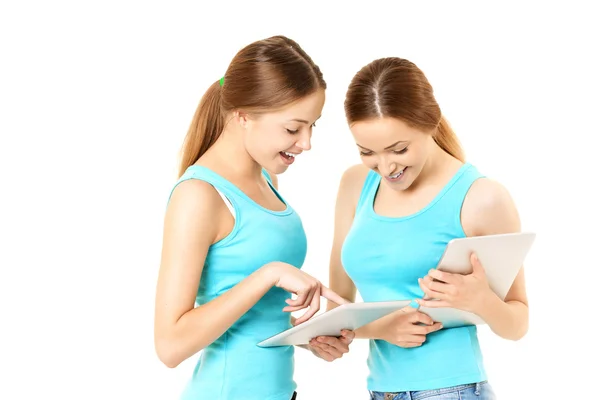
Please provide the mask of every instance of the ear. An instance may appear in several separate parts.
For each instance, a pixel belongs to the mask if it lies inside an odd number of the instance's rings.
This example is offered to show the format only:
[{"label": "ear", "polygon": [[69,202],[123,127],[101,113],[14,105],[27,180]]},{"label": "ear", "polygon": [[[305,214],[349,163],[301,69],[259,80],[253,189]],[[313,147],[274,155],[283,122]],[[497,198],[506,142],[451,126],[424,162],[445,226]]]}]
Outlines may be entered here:
[{"label": "ear", "polygon": [[235,117],[238,123],[242,128],[247,129],[248,127],[249,121],[249,117],[247,113],[240,111],[235,111],[234,113],[234,117]]}]

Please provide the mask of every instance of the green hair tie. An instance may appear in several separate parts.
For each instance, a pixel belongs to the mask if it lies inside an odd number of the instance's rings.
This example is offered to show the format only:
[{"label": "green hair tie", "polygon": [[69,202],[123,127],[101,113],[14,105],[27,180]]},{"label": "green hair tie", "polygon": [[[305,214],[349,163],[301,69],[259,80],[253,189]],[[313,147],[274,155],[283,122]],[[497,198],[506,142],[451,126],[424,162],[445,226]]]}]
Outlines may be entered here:
[{"label": "green hair tie", "polygon": [[219,81],[219,85],[222,87],[224,83],[224,77],[222,77]]}]

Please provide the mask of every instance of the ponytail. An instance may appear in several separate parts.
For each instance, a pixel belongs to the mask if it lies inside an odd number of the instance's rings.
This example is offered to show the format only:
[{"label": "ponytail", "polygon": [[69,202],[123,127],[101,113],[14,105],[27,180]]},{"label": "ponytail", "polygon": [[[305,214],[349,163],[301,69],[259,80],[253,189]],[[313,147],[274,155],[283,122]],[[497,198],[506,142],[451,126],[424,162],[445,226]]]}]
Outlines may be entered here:
[{"label": "ponytail", "polygon": [[208,89],[202,98],[196,110],[183,144],[180,167],[179,170],[179,176],[183,175],[187,168],[195,163],[216,141],[220,135],[224,127],[224,120],[221,108],[221,89],[220,82],[216,80]]},{"label": "ponytail", "polygon": [[465,159],[464,152],[456,135],[445,118],[442,116],[436,132],[433,137],[437,145],[441,147],[444,151],[460,161],[464,163]]},{"label": "ponytail", "polygon": [[179,169],[179,176],[183,175],[187,168],[195,163],[218,139],[225,127],[225,116],[237,110],[242,110],[249,113],[280,109],[320,89],[326,89],[326,84],[319,68],[296,42],[284,36],[273,36],[250,44],[239,50],[230,63],[221,79],[213,83],[203,96],[196,110],[182,147]]}]

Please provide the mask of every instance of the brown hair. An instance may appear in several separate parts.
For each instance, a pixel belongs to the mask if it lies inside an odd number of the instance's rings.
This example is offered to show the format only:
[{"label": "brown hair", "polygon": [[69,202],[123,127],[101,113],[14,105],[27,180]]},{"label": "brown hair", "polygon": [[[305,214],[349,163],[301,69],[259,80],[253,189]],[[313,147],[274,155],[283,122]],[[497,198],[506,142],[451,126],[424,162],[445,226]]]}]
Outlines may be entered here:
[{"label": "brown hair", "polygon": [[434,96],[432,87],[422,71],[413,63],[405,59],[392,57],[378,59],[363,67],[353,78],[348,88],[344,105],[347,120],[350,125],[357,122],[371,119],[387,117],[398,118],[412,127],[427,131],[435,131],[433,137],[436,143],[447,153],[464,162],[464,155],[459,140],[442,114],[439,106]]},{"label": "brown hair", "polygon": [[202,98],[196,110],[183,145],[179,174],[182,175],[188,167],[197,161],[216,141],[224,128],[226,114],[234,110],[240,110],[257,115],[266,111],[281,108],[320,89],[326,89],[326,84],[319,68],[296,42],[284,36],[274,36],[251,44],[240,50],[234,57],[226,71],[222,81],[216,81],[208,89]]}]

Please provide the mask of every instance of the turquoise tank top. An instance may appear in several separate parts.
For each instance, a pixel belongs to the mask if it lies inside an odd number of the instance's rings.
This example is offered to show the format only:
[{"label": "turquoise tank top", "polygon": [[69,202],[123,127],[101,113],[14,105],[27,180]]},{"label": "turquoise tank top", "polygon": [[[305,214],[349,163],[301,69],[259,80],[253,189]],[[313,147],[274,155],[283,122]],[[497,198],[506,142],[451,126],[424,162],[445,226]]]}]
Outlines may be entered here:
[{"label": "turquoise tank top", "polygon": [[[191,378],[182,395],[182,400],[231,400],[235,399],[256,400],[290,400],[296,388],[293,378],[294,368],[294,346],[266,348],[257,347],[257,343],[291,327],[290,314],[282,311],[291,295],[283,289],[273,287],[257,303],[214,342],[202,350]],[[226,237],[209,247],[196,299],[196,305],[203,305],[226,292],[252,273],[269,262],[280,261],[301,268],[306,256],[307,241],[301,220],[291,206],[287,204],[271,184],[268,174],[263,171],[273,191],[286,206],[284,211],[273,211],[260,206],[230,182],[208,168],[194,165],[187,169],[175,186],[188,179],[196,179],[208,182],[230,201],[235,215],[233,231]]]},{"label": "turquoise tank top", "polygon": [[[436,267],[449,241],[454,238],[465,237],[460,218],[463,201],[473,182],[482,176],[475,167],[465,163],[430,203],[418,212],[408,216],[395,218],[382,216],[375,213],[373,205],[382,177],[373,171],[368,173],[358,202],[353,224],[343,244],[341,258],[345,270],[354,283],[363,300],[367,302],[417,299],[425,296],[418,284],[418,278],[425,276],[429,270]],[[370,340],[368,362],[369,372],[368,389],[372,391],[392,392],[430,390],[487,380],[475,326],[439,330],[427,335],[425,344],[414,348],[402,348],[381,340]]]}]

